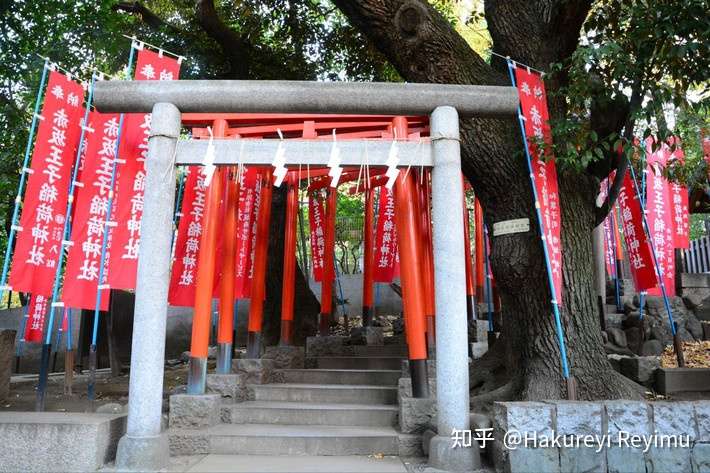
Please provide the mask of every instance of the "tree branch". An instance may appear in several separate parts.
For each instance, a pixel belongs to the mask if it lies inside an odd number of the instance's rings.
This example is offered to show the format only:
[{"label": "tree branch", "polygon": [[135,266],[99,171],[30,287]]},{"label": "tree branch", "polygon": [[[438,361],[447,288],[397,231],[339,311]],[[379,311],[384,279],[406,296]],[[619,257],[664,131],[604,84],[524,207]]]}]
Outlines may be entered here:
[{"label": "tree branch", "polygon": [[154,29],[161,29],[165,28],[171,31],[179,34],[183,34],[183,32],[157,15],[138,1],[131,2],[120,2],[111,7],[114,12],[123,12],[139,16],[142,22]]},{"label": "tree branch", "polygon": [[223,52],[228,59],[231,67],[231,76],[236,79],[246,79],[250,77],[249,71],[250,57],[254,51],[253,46],[241,36],[222,21],[215,7],[213,0],[196,0],[195,5],[195,11],[198,22],[207,35],[219,44]]}]

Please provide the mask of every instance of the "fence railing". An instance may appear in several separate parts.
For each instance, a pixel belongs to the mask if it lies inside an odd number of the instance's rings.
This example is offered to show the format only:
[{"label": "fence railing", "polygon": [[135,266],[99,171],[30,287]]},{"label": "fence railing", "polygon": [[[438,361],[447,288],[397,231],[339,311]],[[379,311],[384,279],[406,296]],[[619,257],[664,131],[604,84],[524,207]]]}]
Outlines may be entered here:
[{"label": "fence railing", "polygon": [[710,272],[710,236],[705,236],[691,241],[689,249],[682,250],[683,268],[684,272],[689,273],[705,273]]}]

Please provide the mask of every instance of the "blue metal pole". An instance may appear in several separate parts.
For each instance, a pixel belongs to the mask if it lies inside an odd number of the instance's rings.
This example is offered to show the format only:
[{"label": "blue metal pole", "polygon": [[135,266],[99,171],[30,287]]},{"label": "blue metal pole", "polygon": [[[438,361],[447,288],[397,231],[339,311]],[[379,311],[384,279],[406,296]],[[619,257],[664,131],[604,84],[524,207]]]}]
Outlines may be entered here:
[{"label": "blue metal pole", "polygon": [[29,135],[25,151],[18,189],[15,200],[11,223],[2,271],[0,278],[0,299],[4,298],[5,291],[9,289],[7,286],[7,279],[12,251],[17,227],[17,222],[29,162],[35,133],[39,116],[39,111],[42,100],[42,95],[47,79],[47,72],[49,69],[49,62],[45,60],[39,87],[36,97],[33,116]]},{"label": "blue metal pole", "polygon": [[[642,175],[642,183],[641,196],[642,208],[646,209],[645,208],[646,200],[646,177],[647,173],[646,158],[645,150],[641,153]],[[646,291],[640,291],[639,298],[639,317],[642,321],[644,317],[644,311],[645,301],[647,293]]]},{"label": "blue metal pole", "polygon": [[[104,223],[100,260],[95,309],[94,314],[91,343],[89,351],[89,368],[88,393],[88,399],[92,401],[95,399],[95,385],[96,357],[98,330],[102,297],[102,290],[104,275],[104,271],[109,229],[108,228],[111,222],[113,202],[114,195],[113,190],[115,185],[119,156],[118,157],[125,115],[121,114],[119,118],[119,127],[114,152],[114,163],[113,163],[110,183],[112,191],[109,194],[106,216]],[[131,47],[127,69],[129,78],[132,70],[135,53],[135,48],[133,43]]]},{"label": "blue metal pole", "polygon": [[[82,120],[79,144],[74,161],[68,191],[68,196],[62,237],[61,248],[59,252],[52,293],[44,345],[43,345],[36,400],[35,411],[44,411],[45,397],[49,368],[49,360],[52,349],[52,340],[55,315],[55,309],[63,307],[63,303],[58,301],[65,251],[65,247],[72,245],[69,241],[71,233],[71,218],[76,184],[81,158],[85,143],[85,133],[88,126],[88,119],[93,98],[93,89],[96,76],[92,74],[84,116]],[[60,337],[57,343],[61,343]],[[58,336],[62,336],[60,331]]]},{"label": "blue metal pole", "polygon": [[488,233],[487,226],[483,225],[484,239],[484,243],[483,247],[484,253],[485,283],[485,293],[487,305],[488,332],[494,332],[493,313],[493,298],[491,280],[491,276],[489,264],[489,256]]},{"label": "blue metal pole", "polygon": [[[518,113],[518,119],[522,134],[527,164],[530,176],[531,184],[535,206],[536,215],[540,231],[543,232],[543,250],[545,259],[548,278],[548,282],[551,293],[552,300],[551,302],[560,352],[560,357],[562,369],[563,377],[569,381],[570,376],[568,364],[567,353],[557,298],[547,246],[544,241],[543,219],[541,214],[537,192],[534,181],[532,166],[532,160],[528,148],[528,142],[523,121],[521,108],[519,106]],[[509,74],[513,86],[516,87],[515,76],[513,71],[514,65],[510,59],[507,59]]]},{"label": "blue metal pole", "polygon": [[[618,312],[622,312],[623,308],[621,304],[620,294],[619,273],[619,269],[617,266],[617,262],[619,259],[617,252],[616,226],[616,221],[613,214],[609,222],[611,232],[610,230],[613,259],[612,265],[614,269],[615,299]],[[607,196],[610,191],[610,183],[608,178],[607,181]],[[614,207],[612,206],[609,213],[614,214]]]}]

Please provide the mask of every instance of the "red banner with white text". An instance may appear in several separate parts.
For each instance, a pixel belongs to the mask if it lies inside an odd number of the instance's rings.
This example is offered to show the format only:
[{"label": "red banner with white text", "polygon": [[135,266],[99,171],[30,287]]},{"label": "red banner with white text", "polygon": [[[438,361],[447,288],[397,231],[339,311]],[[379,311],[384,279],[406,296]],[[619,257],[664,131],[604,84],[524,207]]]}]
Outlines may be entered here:
[{"label": "red banner with white text", "polygon": [[[687,187],[675,182],[670,182],[670,200],[673,225],[674,248],[688,249],[690,240],[689,235],[690,231],[689,212],[689,197]],[[686,159],[679,139],[671,136],[670,145],[675,145],[675,149],[671,151],[669,146],[668,164],[676,162],[682,165]]]},{"label": "red banner with white text", "polygon": [[[66,274],[63,292],[63,300],[65,307],[85,309],[95,309],[101,260],[101,249],[104,235],[109,196],[111,189],[111,177],[114,161],[116,141],[119,133],[119,115],[90,112],[87,133],[85,159],[80,181],[75,199],[71,238],[72,244],[67,259]],[[107,263],[110,253],[112,231],[110,226],[102,285],[106,284],[108,273]],[[109,292],[105,287],[102,294],[100,310],[108,310]]]},{"label": "red banner with white text", "polygon": [[63,234],[70,179],[80,135],[80,123],[83,113],[83,86],[59,72],[51,71],[49,77],[31,161],[31,168],[24,199],[9,281],[9,285],[16,291],[48,296],[52,293],[57,263],[62,246]]},{"label": "red banner with white text", "polygon": [[657,279],[648,238],[645,232],[642,219],[641,205],[628,171],[624,178],[623,184],[618,197],[618,202],[621,213],[621,221],[633,282],[637,291],[649,290],[657,285]]},{"label": "red banner with white text", "polygon": [[262,175],[257,168],[245,168],[241,175],[240,180],[239,205],[237,219],[237,246],[235,268],[235,298],[249,298],[251,293],[251,285],[253,277],[255,245],[258,209],[261,193]]},{"label": "red banner with white text", "polygon": [[[522,67],[515,67],[515,78],[519,94],[521,111],[524,118],[524,126],[538,200],[542,217],[542,232],[545,237],[543,241],[547,248],[547,252],[558,304],[561,305],[563,300],[561,234],[561,215],[559,203],[558,184],[554,154],[550,150],[552,139],[546,97],[545,87],[540,74]],[[544,143],[546,150],[540,149],[539,143]]]},{"label": "red banner with white text", "polygon": [[398,252],[396,228],[394,218],[395,207],[394,198],[394,191],[381,186],[379,191],[378,210],[378,216],[376,225],[373,280],[377,282],[391,283],[395,276],[398,260]]},{"label": "red banner with white text", "polygon": [[28,316],[25,328],[24,338],[25,342],[37,343],[41,343],[43,339],[43,334],[45,322],[45,317],[48,311],[50,298],[46,296],[32,294],[28,304]]},{"label": "red banner with white text", "polygon": [[171,305],[178,306],[193,306],[194,304],[199,248],[203,227],[203,220],[206,203],[206,191],[204,177],[199,166],[192,166],[188,168],[188,173],[185,183],[176,243],[169,290],[168,300]]},{"label": "red banner with white text", "polygon": [[326,223],[324,207],[324,199],[320,190],[309,194],[309,213],[310,241],[312,260],[313,276],[315,281],[322,282],[323,276],[324,257],[325,249],[325,227]]},{"label": "red banner with white text", "polygon": [[[111,256],[109,260],[109,276],[108,281],[111,287],[117,289],[135,289],[138,253],[140,241],[140,225],[143,209],[144,190],[146,173],[145,162],[147,155],[151,114],[126,114],[119,151],[120,161],[117,168],[116,199],[111,219],[116,223],[113,235]],[[180,65],[179,60],[142,48],[138,53],[134,78],[138,80],[173,80],[178,78]]]},{"label": "red banner with white text", "polygon": [[[670,201],[670,184],[662,174],[662,170],[666,166],[668,159],[668,149],[664,145],[653,151],[653,141],[649,138],[646,143],[647,159],[646,202],[646,216],[650,234],[659,270],[663,277],[663,281],[667,296],[675,296],[675,266],[674,243],[674,231]],[[648,294],[658,296],[662,294],[660,286],[648,290]]]}]

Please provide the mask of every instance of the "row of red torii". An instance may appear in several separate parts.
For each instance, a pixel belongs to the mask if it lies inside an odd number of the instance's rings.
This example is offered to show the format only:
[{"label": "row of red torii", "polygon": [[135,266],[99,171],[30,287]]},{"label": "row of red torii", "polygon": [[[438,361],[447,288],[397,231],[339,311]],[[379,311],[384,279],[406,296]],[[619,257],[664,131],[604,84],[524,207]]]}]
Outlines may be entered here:
[{"label": "row of red torii", "polygon": [[[346,169],[368,164],[371,168],[430,169],[434,299],[436,316],[437,425],[439,434],[430,442],[430,464],[439,469],[461,471],[479,465],[477,449],[450,449],[450,435],[453,429],[469,429],[469,406],[465,248],[459,133],[459,118],[513,118],[518,110],[518,97],[514,87],[413,84],[292,82],[282,81],[108,81],[95,84],[95,106],[100,112],[152,112],[136,291],[127,431],[118,446],[117,469],[128,471],[154,471],[167,466],[168,448],[166,436],[161,432],[164,357],[175,191],[176,165],[203,165],[209,147],[213,147],[215,168],[238,165],[266,167],[269,194],[271,166],[277,153],[286,169],[300,167],[323,168],[332,160],[333,146],[330,140],[296,139],[291,140],[226,138],[227,121],[215,121],[214,140],[179,140],[184,113],[260,113],[382,115],[399,116],[393,124],[397,136],[406,138],[397,142],[397,159],[392,162],[392,141],[365,141],[361,135],[338,141],[339,166]],[[399,238],[403,299],[409,344],[424,351],[410,354],[412,372],[426,383],[425,327],[409,331],[411,323],[425,324],[423,297],[406,297],[412,293],[424,293],[423,257],[419,254],[415,173],[400,172],[395,182],[395,196],[399,205],[397,226],[412,234]],[[204,305],[209,315],[211,291],[200,291],[198,286],[196,293],[190,373],[194,395],[204,392],[204,382],[208,319],[199,312]],[[249,328],[252,350],[258,349],[261,317],[251,317],[263,300],[263,284],[252,284]],[[406,116],[429,115],[430,139],[406,140],[408,133]],[[263,280],[265,268],[266,245],[257,243],[254,259],[254,281]],[[209,186],[207,208],[220,202],[221,186]],[[219,221],[207,219],[202,241],[217,233]],[[196,278],[199,286],[201,270],[214,274],[214,251],[211,264],[201,259]],[[209,254],[209,243],[199,249]],[[412,336],[422,337],[414,344]]]}]

